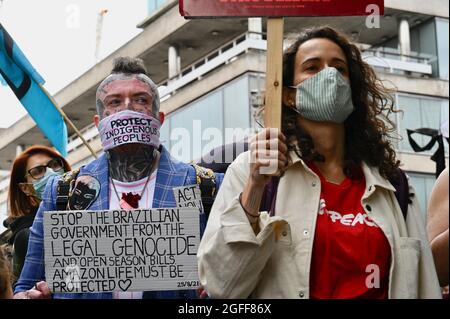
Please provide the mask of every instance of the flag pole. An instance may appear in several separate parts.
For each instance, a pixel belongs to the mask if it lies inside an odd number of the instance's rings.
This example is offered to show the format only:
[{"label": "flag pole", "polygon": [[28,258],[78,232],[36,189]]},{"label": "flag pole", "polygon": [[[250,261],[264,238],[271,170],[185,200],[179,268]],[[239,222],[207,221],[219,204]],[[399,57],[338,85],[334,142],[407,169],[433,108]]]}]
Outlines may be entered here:
[{"label": "flag pole", "polygon": [[39,86],[42,90],[44,92],[54,105],[55,107],[62,116],[63,118],[75,132],[92,154],[96,160],[98,158],[96,154],[89,144],[85,139],[81,133],[67,116],[63,110],[62,110],[54,99],[44,87],[40,84],[39,85]]}]

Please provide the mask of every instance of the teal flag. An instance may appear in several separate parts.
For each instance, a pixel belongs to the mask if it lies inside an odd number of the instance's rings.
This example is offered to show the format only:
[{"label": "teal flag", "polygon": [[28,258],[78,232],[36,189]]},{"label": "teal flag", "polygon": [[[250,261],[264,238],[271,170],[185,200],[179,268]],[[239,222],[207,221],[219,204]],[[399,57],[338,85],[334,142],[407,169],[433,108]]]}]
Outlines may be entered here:
[{"label": "teal flag", "polygon": [[11,37],[0,23],[0,81],[3,80],[12,90],[21,103],[36,123],[39,128],[53,145],[63,156],[67,156],[67,128],[62,116],[58,111],[56,107],[41,86],[46,82],[44,80],[34,68]]}]

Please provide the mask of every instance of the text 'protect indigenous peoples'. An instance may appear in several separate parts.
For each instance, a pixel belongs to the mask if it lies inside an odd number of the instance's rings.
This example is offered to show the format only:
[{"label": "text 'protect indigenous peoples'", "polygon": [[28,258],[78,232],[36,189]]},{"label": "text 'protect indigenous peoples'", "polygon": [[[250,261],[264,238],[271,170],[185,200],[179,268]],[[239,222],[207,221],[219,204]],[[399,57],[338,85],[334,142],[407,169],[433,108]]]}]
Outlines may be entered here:
[{"label": "text 'protect indigenous peoples'", "polygon": [[120,145],[132,143],[141,143],[155,147],[159,147],[159,143],[160,129],[161,125],[158,120],[150,116],[146,116],[145,114],[135,114],[136,112],[127,111],[122,114],[117,113],[103,119],[99,124],[99,130],[104,150],[108,150]]}]

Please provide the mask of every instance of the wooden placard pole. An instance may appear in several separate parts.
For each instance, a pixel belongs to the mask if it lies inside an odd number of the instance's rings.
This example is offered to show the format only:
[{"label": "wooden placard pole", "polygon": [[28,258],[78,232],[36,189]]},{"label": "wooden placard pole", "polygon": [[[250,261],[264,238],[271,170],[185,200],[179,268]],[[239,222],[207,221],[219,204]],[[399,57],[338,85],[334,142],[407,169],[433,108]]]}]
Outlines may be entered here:
[{"label": "wooden placard pole", "polygon": [[267,34],[266,79],[265,106],[265,127],[276,128],[282,129],[281,128],[282,98],[283,72],[283,42],[284,20],[283,18],[267,18]]}]

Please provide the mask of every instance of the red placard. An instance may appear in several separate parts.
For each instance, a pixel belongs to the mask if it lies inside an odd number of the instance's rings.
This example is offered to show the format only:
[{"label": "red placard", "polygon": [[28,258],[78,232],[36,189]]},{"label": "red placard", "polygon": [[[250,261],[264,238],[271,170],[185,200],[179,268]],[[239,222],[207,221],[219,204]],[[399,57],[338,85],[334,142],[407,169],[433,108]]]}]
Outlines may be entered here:
[{"label": "red placard", "polygon": [[277,17],[300,16],[358,16],[384,14],[384,0],[179,0],[179,7],[181,15],[187,18],[206,17]]}]

